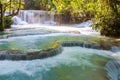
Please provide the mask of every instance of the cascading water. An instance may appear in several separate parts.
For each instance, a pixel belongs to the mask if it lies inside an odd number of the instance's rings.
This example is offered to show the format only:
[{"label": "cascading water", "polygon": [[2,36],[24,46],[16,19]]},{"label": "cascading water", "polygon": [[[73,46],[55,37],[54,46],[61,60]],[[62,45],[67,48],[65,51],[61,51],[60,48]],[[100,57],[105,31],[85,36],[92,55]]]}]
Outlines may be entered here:
[{"label": "cascading water", "polygon": [[[87,51],[85,48],[77,47],[69,48],[71,47],[65,47],[63,52],[60,54],[56,56],[49,58],[40,60],[24,61],[10,61],[4,60],[6,61],[0,61],[0,79],[5,80],[25,80],[60,80],[58,79],[72,80],[76,79],[77,80],[107,80],[105,76],[106,75],[104,69],[103,64],[105,64],[105,63],[109,57],[107,57],[107,53],[111,53],[110,52],[100,51],[91,49],[87,49]],[[102,54],[100,53],[104,53],[104,55]]]},{"label": "cascading water", "polygon": [[[54,13],[49,11],[48,13],[48,11],[36,10],[20,10],[20,11],[17,16],[14,16],[13,19],[14,24],[25,24],[25,23],[34,24],[48,24],[46,23],[51,24],[55,23],[54,20]],[[23,23],[23,22],[24,22],[24,23]]]},{"label": "cascading water", "polygon": [[[84,43],[77,41],[77,42],[73,42],[71,41],[75,39],[76,41],[80,36],[80,40],[83,41],[92,40],[93,36],[93,35],[88,38],[84,35],[89,35],[98,33],[93,31],[90,26],[92,21],[84,22],[82,24],[58,26],[56,25],[53,26],[49,25],[40,25],[43,24],[53,24],[54,18],[53,13],[49,13],[45,11],[27,10],[21,10],[17,17],[13,17],[13,22],[15,19],[16,23],[16,25],[12,25],[12,29],[9,31],[7,31],[11,33],[5,38],[0,40],[0,51],[6,51],[10,53],[13,53],[13,55],[17,53],[23,54],[31,52],[38,52],[47,48],[51,47],[52,44],[56,41],[62,41],[64,42],[60,44],[63,46],[63,51],[59,54],[55,56],[43,59],[39,59],[22,61],[16,61],[6,60],[0,61],[0,80],[89,80],[108,80],[106,77],[107,74],[104,68],[104,66],[109,59],[111,59],[114,53],[110,51],[98,50],[95,49],[100,49],[100,46],[96,44],[86,43],[88,42],[82,42]],[[86,47],[87,48],[82,48],[82,47]],[[71,40],[70,42],[68,41]],[[88,49],[91,48],[93,49]]]},{"label": "cascading water", "polygon": [[[30,60],[22,61],[14,61],[8,60],[0,61],[0,79],[3,80],[26,80],[58,80],[62,79],[69,80],[74,80],[76,77],[76,80],[107,80],[106,75],[106,73],[104,67],[105,63],[110,59],[113,52],[109,51],[105,51],[101,50],[91,49],[79,47],[72,47],[74,44],[69,44],[70,47],[63,47],[63,49],[62,53],[55,56],[43,59]],[[0,42],[0,49],[2,50],[6,50],[10,51],[11,50],[16,51],[21,51],[22,54],[26,53],[24,52],[38,51],[42,49],[48,47],[46,46],[50,47],[51,43],[57,40],[61,39],[62,40],[66,35],[66,39],[71,36],[75,36],[76,35],[68,34],[62,34],[55,33],[51,34],[42,35],[38,35],[30,36],[32,35],[27,36],[11,37],[7,39],[1,39]],[[63,42],[68,44],[70,42]],[[76,45],[77,41],[75,44],[75,46]],[[63,44],[64,46],[66,45],[64,44]]]},{"label": "cascading water", "polygon": [[93,30],[92,29],[91,24],[92,26],[92,21],[89,20],[89,21],[78,24],[68,25],[56,25],[56,22],[54,22],[54,13],[50,11],[51,12],[36,10],[20,10],[19,14],[18,15],[13,17],[12,19],[14,23],[12,26],[13,30],[14,28],[17,29],[15,28],[19,29],[23,29],[28,28],[26,29],[31,28],[38,28],[53,30],[59,32],[64,32],[73,33],[82,34],[89,35],[93,34],[97,35],[95,34],[99,35],[99,32],[97,32]]},{"label": "cascading water", "polygon": [[107,71],[108,76],[106,76],[110,79],[108,80],[120,80],[120,47],[114,47],[116,46],[112,47],[112,51],[116,52],[113,54],[113,59],[107,62],[107,64],[105,66],[106,71]]}]

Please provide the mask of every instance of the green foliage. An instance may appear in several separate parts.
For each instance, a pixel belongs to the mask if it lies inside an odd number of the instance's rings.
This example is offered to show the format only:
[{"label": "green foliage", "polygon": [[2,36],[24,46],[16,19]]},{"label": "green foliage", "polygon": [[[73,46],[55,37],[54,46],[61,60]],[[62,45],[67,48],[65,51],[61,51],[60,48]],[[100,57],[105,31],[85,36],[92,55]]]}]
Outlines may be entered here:
[{"label": "green foliage", "polygon": [[119,33],[120,35],[120,5],[118,5],[118,3],[114,2],[118,0],[99,0],[101,1],[97,0],[99,1],[96,3],[100,4],[98,5],[99,7],[96,12],[95,19],[94,17],[95,26],[94,24],[94,29],[96,29],[100,30],[101,34],[102,35],[114,37],[120,37]]},{"label": "green foliage", "polygon": [[23,2],[20,0],[1,0],[0,2],[2,2],[0,3],[4,5],[4,12],[6,11],[10,11],[8,10],[12,9],[10,10],[14,9],[14,10],[19,8],[23,9]]},{"label": "green foliage", "polygon": [[[93,28],[97,30],[100,30],[101,34],[106,36],[119,37],[120,37],[119,33],[120,35],[120,1],[118,0],[53,0],[53,2],[56,8],[55,8],[57,12],[62,13],[60,12],[67,14],[66,10],[67,12],[68,10],[68,12],[72,17],[72,19],[76,19],[79,20],[76,18],[82,17],[80,16],[84,17],[88,17],[93,18],[94,16],[94,22],[95,24]],[[80,15],[81,13],[81,16]]]},{"label": "green foliage", "polygon": [[[120,37],[120,8],[120,0],[33,0],[36,6],[40,6],[38,8],[46,10],[51,10],[59,14],[62,14],[63,18],[68,18],[66,19],[65,20],[69,20],[67,22],[72,21],[76,21],[74,22],[80,21],[84,21],[84,18],[90,19],[94,20],[93,21],[95,25],[92,27],[97,30],[100,30],[101,34],[107,36]],[[92,19],[93,17],[95,19]],[[63,21],[65,22],[64,20]]]},{"label": "green foliage", "polygon": [[60,47],[61,45],[59,41],[55,41],[51,46],[48,46],[48,49],[55,49]]},{"label": "green foliage", "polygon": [[12,23],[13,23],[11,17],[12,16],[7,16],[7,18],[6,16],[4,20],[5,26],[5,28],[10,28]]},{"label": "green foliage", "polygon": [[[12,25],[11,17],[7,17],[4,15],[6,11],[10,12],[9,16],[13,16],[18,14],[19,10],[21,9],[22,1],[23,0],[0,0],[0,14],[1,12],[0,18],[0,22],[1,26],[0,24],[1,28],[0,26],[0,31],[4,31],[4,28],[10,28],[11,23]],[[8,15],[7,14],[7,16],[8,16]]]},{"label": "green foliage", "polygon": [[29,9],[40,10],[52,10],[50,9],[54,6],[52,0],[25,0],[25,9]]},{"label": "green foliage", "polygon": [[[11,24],[13,23],[11,19],[11,16],[8,16],[4,17],[4,28],[10,28]],[[1,25],[1,20],[0,23]]]},{"label": "green foliage", "polygon": [[[120,37],[120,6],[120,0],[25,0],[25,3],[28,4],[28,7],[26,8],[33,9],[53,11],[57,13],[58,14],[62,14],[63,18],[67,18],[64,20],[69,20],[66,22],[72,22],[70,21],[77,22],[82,21],[90,19],[92,19],[95,25],[93,27],[94,29],[99,30],[100,30],[101,34],[106,36],[119,37]],[[11,3],[11,7],[15,8],[19,7],[19,3],[18,1],[20,0],[12,0],[15,2]],[[7,5],[9,0],[4,0],[2,1],[1,2],[5,5]],[[10,7],[9,6],[7,7],[6,8],[6,9]]]}]

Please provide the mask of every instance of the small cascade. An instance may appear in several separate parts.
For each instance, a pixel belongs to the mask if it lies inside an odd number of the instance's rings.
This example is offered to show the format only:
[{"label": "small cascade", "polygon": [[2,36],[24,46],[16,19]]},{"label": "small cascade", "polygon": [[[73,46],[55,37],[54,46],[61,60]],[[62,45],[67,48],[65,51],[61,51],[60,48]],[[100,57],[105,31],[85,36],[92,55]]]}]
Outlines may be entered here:
[{"label": "small cascade", "polygon": [[110,80],[120,80],[120,60],[112,60],[108,62],[105,66],[106,72],[107,70],[108,78]]},{"label": "small cascade", "polygon": [[49,57],[54,56],[62,52],[62,48],[60,45],[58,48],[50,49],[39,51],[29,52],[23,53],[16,51],[18,52],[12,51],[13,52],[7,51],[1,51],[0,54],[0,60],[30,60],[37,59],[41,59]]},{"label": "small cascade", "polygon": [[22,25],[29,24],[27,22],[20,20],[22,19],[16,16],[15,16],[12,18],[13,24],[18,25]]},{"label": "small cascade", "polygon": [[[20,10],[17,16],[13,17],[14,20],[13,20],[15,24],[20,24],[18,22],[20,22],[20,20],[29,24],[55,24],[54,19],[54,13],[50,11],[34,10]],[[15,19],[16,19],[16,20],[15,21]],[[19,21],[17,21],[17,20],[18,20]]]},{"label": "small cascade", "polygon": [[111,51],[116,52],[120,52],[120,47],[116,46],[113,46],[111,49]]},{"label": "small cascade", "polygon": [[15,15],[12,19],[14,23],[15,24],[19,24],[22,20],[16,16]]},{"label": "small cascade", "polygon": [[90,28],[92,26],[93,22],[91,20],[87,20],[89,21],[83,22],[81,24],[77,24],[76,27],[81,28],[86,27]]},{"label": "small cascade", "polygon": [[[105,74],[105,71],[103,66],[102,65],[108,61],[109,56],[106,55],[110,52],[106,51],[108,52],[101,50],[89,49],[78,47],[64,47],[63,50],[62,54],[60,54],[51,58],[42,59],[32,60],[23,61],[25,60],[17,61],[5,60],[1,60],[0,63],[0,79],[5,80],[40,80],[55,80],[59,79],[68,80],[69,77],[69,80],[75,80],[76,77],[76,80],[88,80],[89,77],[89,80],[107,80],[104,74]],[[87,78],[86,76],[87,74]],[[95,77],[92,77],[93,76]]]},{"label": "small cascade", "polygon": [[62,41],[60,45],[59,43],[57,48],[52,48],[44,50],[40,50],[39,52],[39,50],[35,51],[30,51],[30,50],[26,52],[16,51],[0,51],[0,60],[7,60],[5,59],[10,60],[27,60],[40,59],[50,57],[56,55],[57,55],[57,54],[62,52],[62,48],[65,47],[73,47],[77,46],[82,47],[94,49],[99,49],[97,50],[101,49],[100,46],[101,45],[91,43],[76,41],[64,41],[63,43]]},{"label": "small cascade", "polygon": [[86,42],[74,41],[64,41],[61,45],[65,47],[69,47],[78,46],[88,48],[97,49],[101,49],[99,44],[95,44]]}]

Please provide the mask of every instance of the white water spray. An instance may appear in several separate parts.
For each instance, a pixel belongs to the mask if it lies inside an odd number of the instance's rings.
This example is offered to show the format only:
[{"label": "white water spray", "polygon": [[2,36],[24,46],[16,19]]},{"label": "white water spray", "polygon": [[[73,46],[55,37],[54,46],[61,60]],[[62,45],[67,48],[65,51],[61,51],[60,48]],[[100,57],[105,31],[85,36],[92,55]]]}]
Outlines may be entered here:
[{"label": "white water spray", "polygon": [[97,32],[93,30],[92,29],[91,24],[92,26],[92,21],[89,21],[78,24],[68,25],[56,25],[55,26],[56,22],[54,22],[54,14],[55,13],[51,12],[36,10],[20,10],[19,14],[17,16],[13,17],[13,19],[14,25],[13,23],[12,28],[22,29],[23,27],[23,29],[26,28],[40,28],[52,30],[60,32],[74,33],[81,34],[89,35],[93,34],[97,35],[95,34],[99,35],[99,32]]}]

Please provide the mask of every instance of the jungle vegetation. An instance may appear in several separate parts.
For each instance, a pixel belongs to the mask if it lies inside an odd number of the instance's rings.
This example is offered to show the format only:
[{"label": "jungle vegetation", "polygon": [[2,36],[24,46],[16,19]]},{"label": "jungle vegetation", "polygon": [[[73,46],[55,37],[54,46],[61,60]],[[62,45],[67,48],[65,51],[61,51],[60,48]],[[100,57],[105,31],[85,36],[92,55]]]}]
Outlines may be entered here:
[{"label": "jungle vegetation", "polygon": [[[12,23],[11,18],[12,16],[17,15],[20,9],[22,8],[23,2],[22,0],[0,0],[0,25],[1,23],[0,27],[0,31],[4,31],[5,28],[9,28]],[[7,16],[5,13],[6,12],[7,13],[8,12]]]},{"label": "jungle vegetation", "polygon": [[[21,1],[24,2],[25,6],[24,4],[24,9],[28,9],[41,10],[53,11],[57,14],[63,14],[61,15],[65,17],[71,22],[77,22],[87,20],[89,19],[93,21],[94,25],[93,24],[93,29],[95,29],[99,31],[100,31],[101,35],[103,35],[113,37],[120,37],[120,0],[23,0],[25,1],[21,0],[5,0],[8,1],[13,1],[13,2],[14,4],[12,4],[13,8],[15,7],[16,8],[14,5],[15,5],[17,6],[17,9],[20,9]],[[14,2],[14,1],[18,1],[19,5],[20,6],[16,5],[17,4],[17,3]],[[6,4],[7,3],[0,2],[1,3],[5,6]],[[9,3],[10,5],[10,2]],[[88,19],[85,19],[86,18]]]}]

